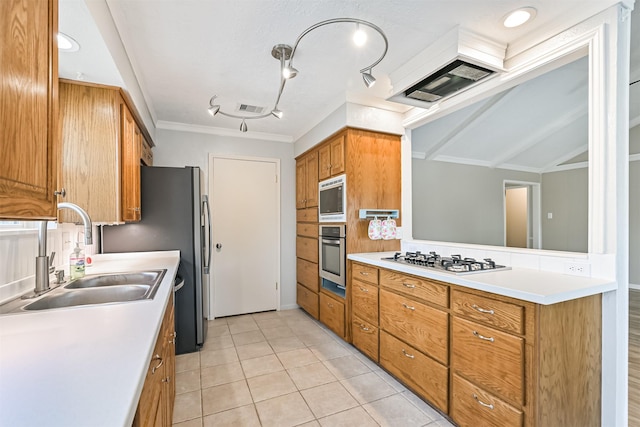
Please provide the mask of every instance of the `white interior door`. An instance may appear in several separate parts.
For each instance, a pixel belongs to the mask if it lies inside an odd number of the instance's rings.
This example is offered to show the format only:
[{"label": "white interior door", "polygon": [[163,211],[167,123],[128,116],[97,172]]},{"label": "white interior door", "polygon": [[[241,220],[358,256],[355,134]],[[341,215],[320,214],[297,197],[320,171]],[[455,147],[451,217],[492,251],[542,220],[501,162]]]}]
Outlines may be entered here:
[{"label": "white interior door", "polygon": [[279,309],[279,256],[280,252],[279,231],[279,165],[277,160],[259,159],[210,157],[210,195],[212,211],[213,245],[212,274],[213,288],[212,297],[213,317],[219,317]]}]

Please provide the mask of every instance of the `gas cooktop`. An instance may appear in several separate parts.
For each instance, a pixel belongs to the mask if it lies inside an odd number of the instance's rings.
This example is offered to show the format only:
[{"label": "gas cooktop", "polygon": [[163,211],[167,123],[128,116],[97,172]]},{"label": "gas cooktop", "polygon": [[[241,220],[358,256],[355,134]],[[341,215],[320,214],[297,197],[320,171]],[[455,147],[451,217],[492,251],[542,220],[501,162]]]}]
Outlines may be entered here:
[{"label": "gas cooktop", "polygon": [[407,252],[404,254],[397,252],[391,257],[384,257],[381,259],[406,264],[414,265],[438,271],[459,275],[472,274],[500,270],[509,270],[512,268],[497,264],[489,258],[486,258],[482,261],[478,261],[473,258],[464,258],[460,255],[452,255],[449,257],[443,257],[434,252],[430,252],[426,254],[418,252]]}]

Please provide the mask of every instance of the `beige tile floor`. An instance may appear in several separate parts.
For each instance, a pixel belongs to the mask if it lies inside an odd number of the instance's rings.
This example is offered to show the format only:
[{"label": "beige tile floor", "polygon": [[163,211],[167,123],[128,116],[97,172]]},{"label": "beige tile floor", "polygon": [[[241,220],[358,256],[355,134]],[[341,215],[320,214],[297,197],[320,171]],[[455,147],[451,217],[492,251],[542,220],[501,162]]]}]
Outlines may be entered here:
[{"label": "beige tile floor", "polygon": [[317,426],[403,426],[452,427],[447,420],[351,346],[343,341],[301,310],[286,310],[218,319],[209,322],[207,342],[200,352],[176,356],[176,398],[174,410],[174,426],[186,427]]}]

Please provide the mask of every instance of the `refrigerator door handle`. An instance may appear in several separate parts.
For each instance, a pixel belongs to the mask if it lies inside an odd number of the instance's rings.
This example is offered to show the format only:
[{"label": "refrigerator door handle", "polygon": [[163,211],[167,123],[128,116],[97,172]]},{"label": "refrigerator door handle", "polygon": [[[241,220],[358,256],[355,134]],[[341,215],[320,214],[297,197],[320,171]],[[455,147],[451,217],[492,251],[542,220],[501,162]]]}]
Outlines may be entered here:
[{"label": "refrigerator door handle", "polygon": [[207,261],[204,267],[204,274],[210,274],[211,257],[212,247],[212,243],[211,214],[209,201],[207,195],[203,195],[203,204],[206,208],[207,212],[207,226],[208,230]]}]

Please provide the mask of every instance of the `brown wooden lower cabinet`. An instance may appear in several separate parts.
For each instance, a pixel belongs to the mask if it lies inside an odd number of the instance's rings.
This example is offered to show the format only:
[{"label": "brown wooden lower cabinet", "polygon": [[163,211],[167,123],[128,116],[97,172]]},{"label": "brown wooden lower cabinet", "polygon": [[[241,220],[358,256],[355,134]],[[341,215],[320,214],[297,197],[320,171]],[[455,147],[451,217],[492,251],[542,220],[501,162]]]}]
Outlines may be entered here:
[{"label": "brown wooden lower cabinet", "polygon": [[322,292],[319,295],[320,311],[319,320],[340,337],[345,338],[345,307],[344,302],[338,301],[337,298],[330,297]]},{"label": "brown wooden lower cabinet", "polygon": [[173,408],[175,397],[175,336],[173,295],[172,294],[167,305],[160,330],[149,365],[140,399],[133,423],[133,427],[143,427],[172,426]]},{"label": "brown wooden lower cabinet", "polygon": [[461,377],[453,373],[451,409],[450,415],[460,427],[478,427],[487,426],[522,427],[524,418],[522,411],[515,408],[494,395],[490,394]]},{"label": "brown wooden lower cabinet", "polygon": [[418,351],[416,349],[382,330],[380,334],[380,364],[391,373],[400,379],[418,394],[429,401],[444,412],[448,412],[448,390],[449,372],[448,368]]},{"label": "brown wooden lower cabinet", "polygon": [[350,313],[351,338],[353,345],[405,384],[430,404],[449,416],[458,426],[543,427],[567,426],[598,427],[601,420],[601,397],[602,295],[595,295],[548,305],[542,305],[469,288],[352,262],[347,294]]},{"label": "brown wooden lower cabinet", "polygon": [[305,287],[297,283],[297,304],[302,308],[309,314],[316,319],[320,318],[319,317],[319,309],[318,294],[309,290]]}]

